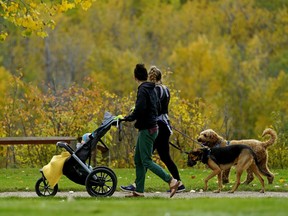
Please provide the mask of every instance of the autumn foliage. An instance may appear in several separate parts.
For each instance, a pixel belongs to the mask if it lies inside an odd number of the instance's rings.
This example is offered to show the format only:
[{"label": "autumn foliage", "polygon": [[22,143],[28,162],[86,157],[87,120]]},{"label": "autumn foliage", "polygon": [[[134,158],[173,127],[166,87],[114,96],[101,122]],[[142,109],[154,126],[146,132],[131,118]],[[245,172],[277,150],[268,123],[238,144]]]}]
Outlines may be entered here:
[{"label": "autumn foliage", "polygon": [[[196,144],[195,139],[200,131],[211,127],[226,139],[243,139],[248,138],[263,139],[260,135],[265,128],[270,127],[276,130],[279,138],[277,143],[269,148],[269,163],[274,167],[287,167],[288,121],[287,117],[288,75],[287,71],[288,17],[287,2],[278,0],[272,2],[257,0],[219,0],[213,1],[195,0],[134,0],[120,1],[116,0],[98,1],[89,0],[45,1],[0,1],[0,37],[5,41],[0,44],[0,107],[1,136],[78,136],[100,125],[105,109],[114,114],[126,114],[134,102],[137,87],[133,79],[133,69],[136,63],[143,62],[147,66],[156,65],[164,72],[164,82],[172,91],[170,111],[171,122],[175,129],[170,141],[188,149]],[[133,124],[125,123],[123,130],[123,140],[119,143],[116,128],[112,129],[106,138],[111,148],[110,163],[117,167],[133,166],[133,148],[135,144],[135,131]],[[14,147],[7,152],[6,148],[0,147],[1,161],[5,161],[9,154],[15,155],[16,164],[36,166],[47,161],[55,151],[55,147],[38,150],[35,146],[25,150]],[[171,147],[173,156],[180,166],[185,166],[185,155]]]},{"label": "autumn foliage", "polygon": [[[5,19],[10,22],[16,26],[19,26],[22,30],[22,36],[28,36],[34,33],[41,37],[47,37],[47,29],[54,29],[56,24],[53,18],[57,15],[63,13],[76,7],[79,5],[82,9],[87,10],[92,4],[93,0],[73,0],[53,1],[55,2],[47,1],[34,1],[30,0],[20,1],[10,1],[0,0],[1,11],[1,15]],[[5,40],[9,33],[3,29],[0,33],[0,40]]]},{"label": "autumn foliage", "polygon": [[[41,92],[37,87],[23,83],[18,77],[10,77],[7,94],[5,96],[9,99],[1,107],[1,132],[5,137],[24,136],[33,136],[37,137],[54,136],[71,136],[78,137],[87,132],[92,132],[101,125],[105,111],[108,111],[115,115],[128,113],[130,108],[134,105],[135,94],[132,93],[126,97],[122,98],[110,93],[102,88],[93,78],[87,78],[84,85],[80,86],[76,84],[67,89],[57,93],[54,92],[49,88],[46,93]],[[117,128],[113,128],[105,135],[104,140],[110,149],[110,161],[113,166],[118,167],[122,167],[133,166],[133,150],[136,142],[135,138],[137,132],[134,128],[132,123],[123,123],[123,127],[121,135],[122,140],[120,142]],[[19,146],[13,146],[13,149],[9,148],[2,148],[2,166],[6,155],[6,160],[17,166],[29,166],[33,167],[46,164],[50,160],[52,155],[60,150],[55,151],[55,146],[39,145],[23,145]],[[197,110],[197,104],[192,104],[175,96],[175,91],[171,90],[173,96],[172,103],[178,103],[177,109],[172,109],[171,114],[173,117],[173,126],[184,132],[189,136],[193,137],[199,129],[202,119]],[[185,140],[183,137],[175,136],[176,141],[181,144],[184,149],[192,146],[191,140]]]}]

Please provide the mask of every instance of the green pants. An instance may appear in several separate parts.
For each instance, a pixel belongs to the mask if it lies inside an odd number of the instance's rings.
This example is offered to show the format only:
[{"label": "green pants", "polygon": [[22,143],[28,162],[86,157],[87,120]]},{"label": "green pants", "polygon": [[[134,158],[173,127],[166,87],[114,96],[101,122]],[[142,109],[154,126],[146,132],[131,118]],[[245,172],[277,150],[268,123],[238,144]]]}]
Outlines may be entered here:
[{"label": "green pants", "polygon": [[144,193],[145,176],[146,174],[147,169],[148,169],[158,176],[163,180],[168,183],[170,182],[172,178],[171,177],[162,167],[152,161],[152,158],[153,144],[158,134],[158,132],[157,131],[151,134],[150,134],[149,130],[145,129],[146,130],[141,130],[138,132],[138,136],[136,146],[134,158],[134,160],[136,168],[136,192]]}]

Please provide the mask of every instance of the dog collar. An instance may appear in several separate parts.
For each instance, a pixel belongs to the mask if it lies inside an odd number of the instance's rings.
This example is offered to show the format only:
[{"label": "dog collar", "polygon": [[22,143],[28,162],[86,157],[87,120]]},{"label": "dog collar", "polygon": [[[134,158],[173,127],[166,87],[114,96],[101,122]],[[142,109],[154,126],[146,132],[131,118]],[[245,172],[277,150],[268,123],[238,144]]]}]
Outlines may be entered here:
[{"label": "dog collar", "polygon": [[202,163],[207,164],[208,162],[209,156],[210,158],[211,150],[209,149],[206,150],[208,151],[204,151],[206,152],[202,155],[201,160]]},{"label": "dog collar", "polygon": [[220,141],[216,143],[215,147],[221,147],[221,141],[222,143],[221,139]]}]

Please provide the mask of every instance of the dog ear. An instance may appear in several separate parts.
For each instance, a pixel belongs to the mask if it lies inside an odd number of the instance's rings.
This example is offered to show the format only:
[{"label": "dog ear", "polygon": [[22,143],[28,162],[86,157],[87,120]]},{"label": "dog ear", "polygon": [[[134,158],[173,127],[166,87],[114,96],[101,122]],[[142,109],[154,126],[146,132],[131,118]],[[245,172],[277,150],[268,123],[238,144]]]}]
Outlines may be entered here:
[{"label": "dog ear", "polygon": [[195,156],[199,156],[203,153],[203,149],[207,147],[200,147],[202,148],[197,148],[191,151],[190,153]]},{"label": "dog ear", "polygon": [[211,132],[209,135],[212,141],[217,141],[218,137],[216,133],[215,132]]}]

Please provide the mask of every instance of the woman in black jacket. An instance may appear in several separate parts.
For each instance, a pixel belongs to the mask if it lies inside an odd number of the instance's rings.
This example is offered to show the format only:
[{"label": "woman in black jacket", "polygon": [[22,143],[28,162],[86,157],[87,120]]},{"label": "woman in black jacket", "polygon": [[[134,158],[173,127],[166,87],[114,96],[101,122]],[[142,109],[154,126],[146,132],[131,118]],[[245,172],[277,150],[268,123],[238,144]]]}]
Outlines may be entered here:
[{"label": "woman in black jacket", "polygon": [[[154,142],[153,149],[153,153],[156,149],[161,160],[165,164],[172,176],[180,182],[178,187],[177,192],[181,192],[185,191],[185,186],[182,184],[177,166],[172,159],[170,155],[169,140],[170,136],[172,133],[172,129],[170,125],[168,114],[168,110],[170,99],[170,92],[166,85],[162,85],[162,74],[160,70],[156,66],[152,66],[149,71],[148,76],[151,82],[155,83],[155,89],[160,103],[158,106],[158,110],[157,123],[159,128],[158,131],[158,135]],[[135,183],[127,186],[119,186],[124,191],[135,191]]]},{"label": "woman in black jacket", "polygon": [[134,74],[135,80],[139,83],[135,108],[132,113],[124,118],[125,121],[132,121],[136,120],[135,126],[138,130],[138,136],[135,150],[134,159],[136,171],[136,187],[129,197],[140,197],[144,196],[144,190],[145,178],[147,170],[148,169],[158,176],[163,180],[169,184],[170,190],[170,197],[172,197],[176,192],[180,182],[175,179],[168,174],[162,167],[155,163],[152,159],[153,144],[158,134],[158,129],[157,120],[158,112],[157,101],[158,101],[156,93],[154,90],[156,84],[152,82],[147,82],[148,74],[144,64],[137,64],[134,70]]}]

